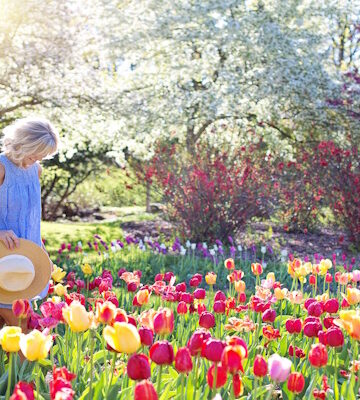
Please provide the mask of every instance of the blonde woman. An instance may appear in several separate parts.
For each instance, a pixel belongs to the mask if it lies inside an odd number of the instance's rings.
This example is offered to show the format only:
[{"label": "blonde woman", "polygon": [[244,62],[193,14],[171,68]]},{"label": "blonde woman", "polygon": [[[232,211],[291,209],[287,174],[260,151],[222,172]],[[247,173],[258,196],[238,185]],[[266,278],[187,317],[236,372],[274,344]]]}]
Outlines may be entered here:
[{"label": "blonde woman", "polygon": [[[34,118],[19,119],[12,125],[5,128],[2,141],[3,151],[0,155],[0,239],[8,249],[13,249],[19,245],[19,238],[29,239],[43,248],[40,231],[41,211],[41,200],[40,177],[42,169],[39,163],[43,159],[55,154],[58,148],[59,138],[53,126],[47,120]],[[12,313],[11,305],[0,303],[0,327],[4,321],[8,325],[17,325],[17,320]],[[36,298],[44,298],[48,291],[48,285]]]}]

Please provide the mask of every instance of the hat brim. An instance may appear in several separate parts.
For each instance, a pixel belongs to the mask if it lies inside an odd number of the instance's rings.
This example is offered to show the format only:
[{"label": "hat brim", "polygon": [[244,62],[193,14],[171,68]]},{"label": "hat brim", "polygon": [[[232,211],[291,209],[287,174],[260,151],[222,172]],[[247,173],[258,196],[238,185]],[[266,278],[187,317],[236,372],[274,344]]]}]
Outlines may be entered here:
[{"label": "hat brim", "polygon": [[39,246],[33,242],[25,239],[19,239],[20,242],[19,247],[17,247],[12,250],[7,249],[5,245],[0,241],[0,258],[10,255],[14,255],[15,254],[24,256],[30,259],[34,266],[35,274],[33,281],[25,290],[14,292],[10,292],[0,288],[0,303],[7,304],[12,304],[14,300],[23,299],[30,300],[39,294],[45,289],[51,278],[51,261],[46,252]]}]

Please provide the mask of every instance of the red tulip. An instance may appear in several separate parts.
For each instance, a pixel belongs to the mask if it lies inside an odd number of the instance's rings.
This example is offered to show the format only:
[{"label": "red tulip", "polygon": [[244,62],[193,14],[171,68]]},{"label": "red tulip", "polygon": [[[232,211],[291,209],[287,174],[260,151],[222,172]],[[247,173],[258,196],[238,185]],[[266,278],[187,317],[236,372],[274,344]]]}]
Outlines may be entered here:
[{"label": "red tulip", "polygon": [[10,400],[34,400],[34,391],[33,386],[29,383],[22,381],[20,381],[15,385],[13,394],[10,398]]},{"label": "red tulip", "polygon": [[309,315],[311,316],[320,317],[324,310],[323,309],[322,303],[318,302],[313,302],[308,306],[307,310]]},{"label": "red tulip", "polygon": [[199,303],[197,306],[197,310],[199,317],[203,312],[207,311],[206,307],[204,303]]},{"label": "red tulip", "polygon": [[326,340],[327,344],[331,347],[342,347],[344,343],[344,337],[343,333],[340,329],[336,327],[332,327],[326,331]]},{"label": "red tulip", "polygon": [[140,336],[141,342],[142,345],[147,346],[151,346],[153,343],[153,334],[152,330],[146,327],[140,327],[138,331]]},{"label": "red tulip", "polygon": [[220,340],[209,338],[203,345],[202,351],[201,352],[201,356],[211,361],[218,362],[220,362],[223,351],[226,345],[225,343]]},{"label": "red tulip", "polygon": [[243,392],[243,386],[241,378],[239,374],[235,374],[232,379],[234,395],[235,395],[235,398],[237,398],[241,396]]},{"label": "red tulip", "polygon": [[335,318],[334,317],[328,316],[329,317],[325,317],[323,321],[325,328],[329,329],[332,326],[334,326],[333,320],[334,322]]},{"label": "red tulip", "polygon": [[245,358],[249,357],[248,356],[248,350],[247,345],[244,339],[240,338],[236,336],[231,336],[233,337],[228,338],[227,343],[227,345],[234,346],[241,346],[244,348],[245,352]]},{"label": "red tulip", "polygon": [[317,302],[316,299],[312,298],[308,298],[310,299],[305,300],[304,306],[307,311],[309,306],[309,305],[315,302]]},{"label": "red tulip", "polygon": [[190,338],[188,342],[187,346],[189,349],[192,356],[195,356],[200,354],[203,346],[206,341],[211,337],[210,333],[207,330],[203,329],[197,329]]},{"label": "red tulip", "polygon": [[229,270],[233,270],[235,268],[235,264],[233,259],[231,258],[227,259],[226,259],[224,263],[226,268]]},{"label": "red tulip", "polygon": [[21,300],[17,300],[13,301],[12,306],[12,311],[15,316],[16,317],[21,319],[26,318],[27,318],[28,315],[30,310],[30,304],[28,300],[24,299],[19,299]]},{"label": "red tulip", "polygon": [[316,284],[316,279],[315,275],[310,275],[309,278],[309,284],[313,286]]},{"label": "red tulip", "polygon": [[178,372],[183,373],[187,373],[191,371],[193,367],[193,365],[190,352],[188,348],[187,347],[183,347],[178,350],[175,357],[175,367]]},{"label": "red tulip", "polygon": [[285,327],[288,333],[292,334],[296,333],[296,334],[301,332],[302,327],[302,323],[300,319],[288,319],[285,324]]},{"label": "red tulip", "polygon": [[134,400],[158,400],[158,396],[155,389],[153,385],[150,381],[146,380],[145,380],[136,384],[134,392]]},{"label": "red tulip", "polygon": [[333,279],[332,275],[329,273],[327,273],[325,277],[326,284],[327,283],[331,283]]},{"label": "red tulip", "polygon": [[224,301],[225,303],[226,299],[226,295],[220,290],[216,292],[214,298],[214,302],[219,301]]},{"label": "red tulip", "polygon": [[136,320],[133,316],[129,315],[127,316],[128,320],[128,323],[133,325],[133,326],[137,328],[137,324]]},{"label": "red tulip", "polygon": [[[295,347],[295,356],[298,358],[304,358],[305,356],[305,352],[300,348],[296,346]],[[289,356],[293,357],[294,353],[294,349],[293,345],[290,345],[289,348],[289,352],[288,350]]]},{"label": "red tulip", "polygon": [[272,309],[269,309],[265,311],[262,316],[262,321],[264,322],[273,323],[276,317],[276,311]]},{"label": "red tulip", "polygon": [[155,279],[153,280],[156,282],[165,280],[164,279],[164,274],[159,273],[155,275]]},{"label": "red tulip", "polygon": [[167,308],[162,308],[164,309],[159,309],[155,316],[153,320],[155,334],[156,333],[160,335],[171,334],[174,329],[174,317],[173,312],[171,309]]},{"label": "red tulip", "polygon": [[200,316],[199,321],[199,325],[204,328],[209,329],[215,326],[215,319],[214,315],[210,312],[204,311]]},{"label": "red tulip", "polygon": [[308,337],[317,337],[320,330],[322,330],[322,326],[320,322],[309,322],[304,324],[304,335]]},{"label": "red tulip", "polygon": [[188,310],[187,305],[184,301],[180,301],[178,304],[177,308],[177,312],[179,315],[183,315],[187,313]]},{"label": "red tulip", "polygon": [[233,346],[229,345],[224,348],[221,357],[221,364],[227,369],[229,373],[234,374],[238,373],[239,371],[244,372],[242,362],[245,357],[245,349],[241,346]]},{"label": "red tulip", "polygon": [[194,278],[198,279],[201,284],[202,280],[202,275],[198,273],[197,273],[193,275],[193,279]]},{"label": "red tulip", "polygon": [[201,281],[196,277],[192,277],[189,282],[189,285],[192,287],[196,287],[200,285]]},{"label": "red tulip", "polygon": [[127,365],[127,372],[130,379],[135,380],[140,380],[147,379],[151,377],[150,363],[148,357],[144,354],[133,354],[129,359]]},{"label": "red tulip", "polygon": [[134,281],[132,281],[127,284],[127,288],[128,292],[134,292],[136,291],[138,286],[136,282]]},{"label": "red tulip", "polygon": [[174,273],[170,271],[166,272],[164,275],[164,279],[166,282],[170,282],[170,280],[174,277]]},{"label": "red tulip", "polygon": [[163,341],[159,341],[153,344],[151,348],[150,349],[150,357],[152,361],[159,365],[171,365],[174,360],[174,353],[172,345],[167,341],[165,340]]},{"label": "red tulip", "polygon": [[239,302],[241,303],[245,303],[246,301],[246,293],[240,293],[238,299]]},{"label": "red tulip", "polygon": [[312,345],[312,347],[309,353],[309,361],[312,366],[317,367],[319,368],[324,366],[327,365],[328,359],[328,354],[326,348],[327,347],[320,343],[318,344]]},{"label": "red tulip", "polygon": [[206,291],[205,290],[201,288],[197,288],[194,292],[194,294],[193,292],[194,298],[202,300],[205,299],[206,295]]},{"label": "red tulip", "polygon": [[287,384],[287,387],[289,391],[299,394],[303,391],[305,385],[305,381],[304,377],[301,373],[297,372],[292,372],[289,376]]},{"label": "red tulip", "polygon": [[215,313],[220,314],[224,314],[225,312],[226,307],[226,303],[223,301],[215,301],[214,306],[213,304],[213,309]]},{"label": "red tulip", "polygon": [[260,355],[256,355],[254,361],[253,370],[254,376],[259,377],[264,377],[267,373],[267,363],[265,359]]},{"label": "red tulip", "polygon": [[184,301],[185,303],[190,304],[194,302],[194,298],[192,294],[184,292],[181,292],[180,299],[180,301]]},{"label": "red tulip", "polygon": [[176,292],[186,292],[186,283],[184,282],[177,284],[175,287]]},{"label": "red tulip", "polygon": [[334,314],[338,312],[339,308],[339,303],[338,299],[334,298],[327,300],[324,304],[324,311],[330,313],[330,314]]},{"label": "red tulip", "polygon": [[[227,370],[220,364],[218,364],[217,367],[216,384],[216,388],[220,388],[226,384],[227,378]],[[213,388],[214,384],[215,367],[214,363],[209,369],[207,373],[207,382],[210,388]]]}]

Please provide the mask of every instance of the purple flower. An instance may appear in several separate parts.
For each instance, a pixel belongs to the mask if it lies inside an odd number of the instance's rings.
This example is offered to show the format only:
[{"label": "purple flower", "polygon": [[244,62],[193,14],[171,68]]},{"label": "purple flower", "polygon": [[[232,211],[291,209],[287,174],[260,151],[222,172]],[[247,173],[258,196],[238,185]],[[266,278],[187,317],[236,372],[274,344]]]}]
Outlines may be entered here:
[{"label": "purple flower", "polygon": [[124,247],[124,243],[119,240],[117,240],[118,245],[122,248]]},{"label": "purple flower", "polygon": [[236,250],[234,246],[231,246],[230,249],[230,255],[233,259],[235,256]]},{"label": "purple flower", "polygon": [[217,238],[215,242],[218,246],[222,246],[222,242],[218,239]]},{"label": "purple flower", "polygon": [[234,245],[233,238],[230,236],[228,236],[229,243],[232,245]]},{"label": "purple flower", "polygon": [[222,247],[223,246],[219,246],[218,252],[220,253],[218,254],[224,255],[224,251]]}]

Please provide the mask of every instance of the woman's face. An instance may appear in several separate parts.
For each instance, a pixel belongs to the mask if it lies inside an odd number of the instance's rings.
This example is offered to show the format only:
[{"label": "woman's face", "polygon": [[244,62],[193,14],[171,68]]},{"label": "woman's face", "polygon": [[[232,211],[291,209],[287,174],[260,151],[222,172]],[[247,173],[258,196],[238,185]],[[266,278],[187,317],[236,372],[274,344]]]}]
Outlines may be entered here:
[{"label": "woman's face", "polygon": [[23,161],[22,163],[24,168],[27,168],[31,166],[35,163],[42,160],[45,156],[42,154],[35,154],[27,156],[23,159]]}]

